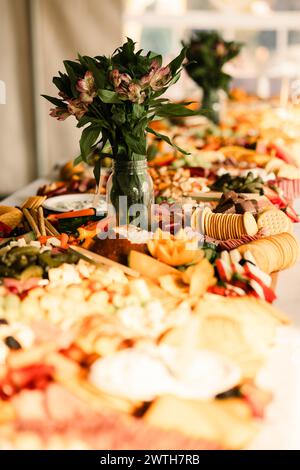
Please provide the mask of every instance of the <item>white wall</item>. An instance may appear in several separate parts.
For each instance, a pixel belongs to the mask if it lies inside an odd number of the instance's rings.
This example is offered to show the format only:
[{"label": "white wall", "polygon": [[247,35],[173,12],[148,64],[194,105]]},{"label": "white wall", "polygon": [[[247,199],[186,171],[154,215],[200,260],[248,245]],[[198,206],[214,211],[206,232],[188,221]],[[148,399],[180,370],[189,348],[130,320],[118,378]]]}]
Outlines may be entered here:
[{"label": "white wall", "polygon": [[25,184],[38,173],[45,174],[58,162],[71,159],[78,154],[79,133],[75,126],[75,121],[71,118],[64,122],[59,122],[49,116],[49,104],[39,94],[56,94],[56,89],[52,83],[52,78],[58,71],[63,69],[62,60],[76,58],[77,52],[88,55],[110,54],[119,45],[122,37],[122,0],[0,0],[0,79],[6,83],[7,99],[6,105],[0,105],[0,194],[12,192]]}]

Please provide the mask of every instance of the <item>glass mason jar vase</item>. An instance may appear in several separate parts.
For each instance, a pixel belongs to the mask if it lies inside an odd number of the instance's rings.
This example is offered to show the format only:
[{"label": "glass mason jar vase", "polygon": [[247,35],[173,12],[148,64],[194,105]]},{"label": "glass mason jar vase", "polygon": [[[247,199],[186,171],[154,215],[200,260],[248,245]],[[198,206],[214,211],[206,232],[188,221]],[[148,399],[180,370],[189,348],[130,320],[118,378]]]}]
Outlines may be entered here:
[{"label": "glass mason jar vase", "polygon": [[216,124],[219,124],[220,120],[221,107],[220,90],[216,89],[206,89],[202,88],[202,97],[201,106],[199,112],[202,116],[203,115]]},{"label": "glass mason jar vase", "polygon": [[144,229],[148,229],[151,211],[151,206],[154,201],[154,195],[152,179],[148,171],[148,167],[146,157],[141,160],[131,161],[124,160],[115,161],[113,165],[113,169],[107,183],[107,201],[109,205],[113,206],[117,219],[116,221],[117,225],[133,224],[139,226]]}]

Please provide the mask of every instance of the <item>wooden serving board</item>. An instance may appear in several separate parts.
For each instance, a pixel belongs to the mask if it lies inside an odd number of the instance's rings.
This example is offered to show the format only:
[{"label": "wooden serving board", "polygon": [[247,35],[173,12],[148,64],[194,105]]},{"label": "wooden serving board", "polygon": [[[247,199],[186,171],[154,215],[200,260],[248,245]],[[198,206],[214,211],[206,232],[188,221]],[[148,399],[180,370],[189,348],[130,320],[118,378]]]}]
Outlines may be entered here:
[{"label": "wooden serving board", "polygon": [[[217,201],[221,199],[223,193],[221,192],[212,191],[204,192],[206,191],[202,192],[195,192],[185,193],[184,196],[186,197],[190,197],[197,200],[205,202],[213,201]],[[238,194],[246,199],[257,199],[255,200],[267,199],[263,196],[258,193],[238,193]]]}]

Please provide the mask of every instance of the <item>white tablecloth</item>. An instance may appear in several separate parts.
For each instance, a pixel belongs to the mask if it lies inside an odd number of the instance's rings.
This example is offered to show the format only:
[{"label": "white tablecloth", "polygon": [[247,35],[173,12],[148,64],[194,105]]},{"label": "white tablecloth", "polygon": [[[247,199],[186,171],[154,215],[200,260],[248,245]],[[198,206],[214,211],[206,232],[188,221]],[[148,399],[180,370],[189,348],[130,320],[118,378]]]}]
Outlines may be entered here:
[{"label": "white tablecloth", "polygon": [[38,188],[50,182],[50,180],[46,178],[41,178],[36,180],[35,180],[23,188],[18,191],[17,191],[5,199],[1,201],[1,204],[6,205],[16,206],[20,206],[25,200],[27,197],[31,196],[36,195]]},{"label": "white tablecloth", "polygon": [[[300,327],[300,261],[293,267],[285,271],[282,271],[279,275],[277,290],[278,299],[276,305],[284,312],[290,316],[296,326]],[[294,228],[295,234],[300,243],[300,223],[297,224],[294,224]],[[294,206],[298,214],[300,214],[300,199],[295,201]]]}]

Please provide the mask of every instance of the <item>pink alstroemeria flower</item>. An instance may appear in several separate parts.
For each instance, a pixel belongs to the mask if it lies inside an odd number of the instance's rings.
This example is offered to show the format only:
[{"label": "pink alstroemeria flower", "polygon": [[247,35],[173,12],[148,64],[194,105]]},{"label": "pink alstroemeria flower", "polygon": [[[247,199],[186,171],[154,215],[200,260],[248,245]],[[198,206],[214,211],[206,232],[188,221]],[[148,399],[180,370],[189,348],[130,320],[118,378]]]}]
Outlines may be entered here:
[{"label": "pink alstroemeria flower", "polygon": [[114,88],[120,87],[119,86],[121,82],[121,75],[118,69],[113,69],[110,74],[110,79],[114,86]]},{"label": "pink alstroemeria flower", "polygon": [[132,78],[126,73],[122,73],[121,75],[118,69],[113,69],[110,74],[110,78],[115,88],[117,88],[120,86],[128,84],[132,81]]},{"label": "pink alstroemeria flower", "polygon": [[85,74],[84,78],[78,80],[76,85],[76,89],[80,92],[80,100],[84,103],[89,104],[93,102],[93,100],[97,93],[96,92],[95,81],[92,72],[88,71]]},{"label": "pink alstroemeria flower", "polygon": [[70,114],[75,115],[75,117],[79,120],[83,117],[88,110],[88,108],[86,104],[84,103],[79,99],[72,99],[74,100],[69,100],[68,106],[68,110]]},{"label": "pink alstroemeria flower", "polygon": [[50,116],[56,118],[60,121],[62,121],[66,119],[70,116],[70,112],[65,108],[55,107],[57,108],[54,108],[50,109]]},{"label": "pink alstroemeria flower", "polygon": [[124,73],[120,74],[120,72],[115,68],[110,74],[110,78],[114,86],[116,92],[121,98],[125,100],[127,99],[135,103],[140,104],[144,102],[146,95],[142,90],[141,84],[133,82],[132,78],[128,74]]},{"label": "pink alstroemeria flower", "polygon": [[132,82],[132,81],[131,77],[127,74],[126,75],[125,73],[120,75],[120,82],[119,86],[115,88],[115,91],[122,97],[126,98],[128,97],[128,93],[129,87]]},{"label": "pink alstroemeria flower", "polygon": [[58,95],[65,100],[69,99],[69,98],[64,92],[60,91],[59,91]]},{"label": "pink alstroemeria flower", "polygon": [[127,74],[125,73],[120,74],[120,73],[117,69],[113,69],[110,75],[110,78],[114,86],[115,91],[122,97],[126,98],[128,94],[128,87],[131,82],[132,82],[132,78]]},{"label": "pink alstroemeria flower", "polygon": [[151,85],[150,84],[152,78],[155,73],[160,67],[159,63],[157,60],[153,60],[151,63],[149,73],[145,75],[140,79],[140,83],[142,88],[146,88]]},{"label": "pink alstroemeria flower", "polygon": [[133,102],[138,104],[142,104],[144,102],[146,95],[144,91],[143,93],[141,86],[138,84],[133,82],[129,84],[128,89],[128,99]]},{"label": "pink alstroemeria flower", "polygon": [[150,86],[154,91],[158,91],[162,89],[170,80],[172,78],[171,71],[168,65],[165,67],[161,67],[155,70],[155,71],[151,78],[150,82]]},{"label": "pink alstroemeria flower", "polygon": [[152,60],[150,67],[150,69],[155,71],[159,69],[160,67],[160,65],[157,59],[153,59],[155,60]]}]

